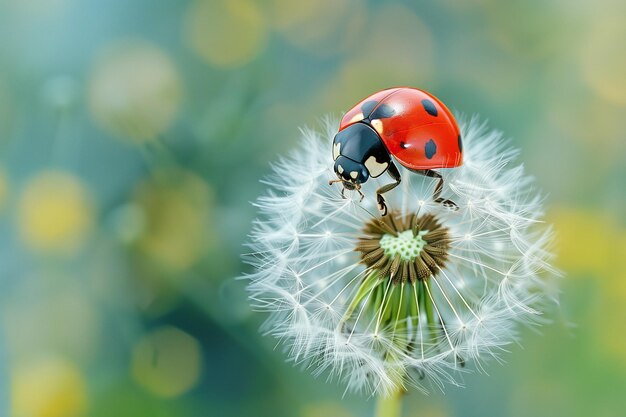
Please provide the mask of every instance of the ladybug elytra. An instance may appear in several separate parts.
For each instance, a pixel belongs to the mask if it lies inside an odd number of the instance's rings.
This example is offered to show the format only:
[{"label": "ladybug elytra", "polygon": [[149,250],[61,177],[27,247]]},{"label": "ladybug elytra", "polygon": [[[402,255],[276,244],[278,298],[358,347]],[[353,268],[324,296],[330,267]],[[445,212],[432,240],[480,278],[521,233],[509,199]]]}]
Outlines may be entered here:
[{"label": "ladybug elytra", "polygon": [[345,189],[358,191],[362,200],[364,196],[360,190],[362,184],[371,177],[376,178],[388,171],[394,182],[381,187],[376,191],[378,207],[383,216],[387,214],[387,208],[383,194],[398,186],[401,181],[401,175],[393,160],[394,159],[410,171],[439,180],[434,191],[435,201],[449,207],[459,208],[454,202],[440,197],[443,186],[443,177],[434,169],[458,167],[462,162],[462,141],[460,131],[452,114],[440,100],[425,91],[406,87],[383,90],[369,96],[358,103],[345,114],[333,142],[334,169],[338,179],[328,183],[342,182],[342,197]]}]

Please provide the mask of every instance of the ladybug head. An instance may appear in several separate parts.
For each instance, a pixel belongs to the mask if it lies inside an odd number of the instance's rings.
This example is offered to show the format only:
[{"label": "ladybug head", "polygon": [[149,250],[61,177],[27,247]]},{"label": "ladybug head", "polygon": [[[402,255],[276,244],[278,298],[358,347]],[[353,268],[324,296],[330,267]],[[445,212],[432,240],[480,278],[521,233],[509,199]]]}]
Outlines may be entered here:
[{"label": "ladybug head", "polygon": [[369,173],[366,167],[361,163],[352,160],[344,156],[339,156],[336,160],[334,166],[334,170],[338,178],[342,183],[344,187],[349,190],[360,189],[362,183],[366,182],[369,177]]}]

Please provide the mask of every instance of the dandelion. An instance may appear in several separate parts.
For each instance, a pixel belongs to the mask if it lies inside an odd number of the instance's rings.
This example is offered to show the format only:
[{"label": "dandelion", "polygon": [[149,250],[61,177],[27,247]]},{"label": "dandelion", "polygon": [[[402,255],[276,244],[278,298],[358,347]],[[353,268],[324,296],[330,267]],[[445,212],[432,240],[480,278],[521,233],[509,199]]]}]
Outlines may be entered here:
[{"label": "dandelion", "polygon": [[327,121],[324,133],[303,129],[303,146],[273,166],[273,175],[264,181],[269,191],[255,202],[260,214],[251,231],[247,261],[256,269],[247,277],[253,306],[270,313],[263,330],[284,342],[290,360],[310,367],[315,374],[344,380],[347,391],[360,391],[383,398],[380,408],[393,407],[398,396],[412,386],[424,392],[433,386],[443,389],[445,383],[460,385],[462,373],[471,369],[482,370],[485,359],[498,356],[517,338],[518,324],[540,323],[543,308],[552,290],[550,277],[557,273],[551,265],[552,229],[541,222],[543,198],[532,189],[532,179],[525,175],[522,165],[513,164],[518,152],[509,148],[501,133],[490,130],[476,118],[460,122],[464,143],[464,164],[442,173],[446,183],[442,195],[454,200],[459,209],[453,210],[433,201],[434,180],[403,171],[402,185],[385,195],[390,213],[382,218],[378,213],[373,191],[381,184],[374,179],[363,185],[364,201],[355,190],[342,197],[339,189],[327,185],[334,177],[331,144],[337,128]]}]

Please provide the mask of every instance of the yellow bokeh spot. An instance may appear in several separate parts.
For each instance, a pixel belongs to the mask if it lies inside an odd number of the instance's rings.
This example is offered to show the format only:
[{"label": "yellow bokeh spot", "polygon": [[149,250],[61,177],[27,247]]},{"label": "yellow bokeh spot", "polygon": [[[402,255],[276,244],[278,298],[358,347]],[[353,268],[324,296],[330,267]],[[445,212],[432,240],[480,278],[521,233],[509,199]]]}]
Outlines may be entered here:
[{"label": "yellow bokeh spot", "polygon": [[182,97],[182,86],[178,72],[174,64],[167,54],[158,47],[145,41],[121,41],[106,48],[96,61],[89,83],[89,105],[91,114],[101,127],[114,135],[137,141],[144,141],[154,139],[161,134],[172,124],[179,109]]},{"label": "yellow bokeh spot", "polygon": [[19,228],[22,239],[29,247],[39,250],[55,250],[64,251],[76,249],[83,241],[93,224],[94,211],[92,202],[83,184],[75,177],[68,173],[57,171],[45,171],[40,173],[26,184],[19,200]]},{"label": "yellow bokeh spot", "polygon": [[209,222],[211,195],[208,185],[200,178],[188,172],[169,171],[159,173],[156,178],[144,183],[140,184],[136,192],[135,204],[143,210],[143,230],[137,241],[140,250],[154,262],[176,272],[183,270],[193,265],[206,250],[212,238]]},{"label": "yellow bokeh spot", "polygon": [[584,78],[593,91],[607,100],[621,104],[626,104],[626,56],[616,43],[616,39],[626,39],[626,23],[623,17],[625,10],[620,13],[616,12],[609,15],[597,16],[588,35],[583,43],[580,57]]},{"label": "yellow bokeh spot", "polygon": [[186,14],[184,24],[184,33],[185,39],[190,48],[209,63],[217,67],[230,68],[246,64],[258,55],[266,46],[268,34],[267,26],[263,15],[255,3],[249,0],[216,0],[212,1],[196,0],[189,7]]},{"label": "yellow bokeh spot", "polygon": [[[330,102],[331,108],[346,109],[360,99],[380,89],[405,85],[410,86],[423,84],[425,79],[431,79],[433,66],[433,39],[429,28],[417,15],[404,6],[396,5],[383,8],[376,12],[376,24],[363,34],[361,43],[363,47],[354,48],[341,69],[326,85],[318,99],[328,108]],[[391,26],[394,31],[388,31]]]},{"label": "yellow bokeh spot", "polygon": [[626,321],[626,311],[623,307],[626,302],[626,231],[619,223],[616,217],[590,209],[558,208],[548,216],[554,223],[557,234],[558,244],[557,250],[559,266],[564,269],[566,276],[589,277],[593,279],[593,289],[599,293],[593,296],[598,301],[591,303],[587,318],[591,324],[584,324],[580,326],[590,330],[593,335],[591,343],[596,345],[598,351],[603,352],[620,361],[622,366],[626,366],[626,333],[615,330],[621,328]]},{"label": "yellow bokeh spot", "polygon": [[63,359],[50,357],[29,362],[25,365],[16,367],[12,372],[11,399],[12,417],[71,417],[84,414],[87,402],[87,397],[85,380],[80,371],[74,364]]},{"label": "yellow bokeh spot", "polygon": [[614,268],[618,262],[617,246],[615,244],[619,237],[612,219],[592,210],[557,208],[549,216],[555,227],[557,235],[557,265],[564,269],[567,275],[575,275],[592,274],[604,281],[614,279]]},{"label": "yellow bokeh spot", "polygon": [[366,26],[366,8],[361,0],[350,0],[338,2],[334,0],[304,0],[300,1],[284,0],[272,0],[268,2],[268,17],[277,31],[289,42],[299,47],[304,48],[319,56],[323,56],[343,51],[352,46],[359,47],[359,36]]},{"label": "yellow bokeh spot", "polygon": [[139,384],[154,394],[164,397],[176,397],[188,391],[197,383],[201,370],[202,362],[200,345],[196,339],[179,329],[169,326],[164,326],[142,337],[134,347],[132,359],[132,375]]},{"label": "yellow bokeh spot", "polygon": [[596,341],[599,349],[607,353],[617,360],[622,368],[626,369],[626,332],[621,330],[626,322],[626,309],[622,306],[626,305],[626,230],[619,231],[615,230],[611,245],[614,252],[606,267],[607,273],[598,281],[602,292],[599,298],[601,302],[596,304],[594,314],[592,318],[594,325],[589,327],[598,333],[594,341]]}]

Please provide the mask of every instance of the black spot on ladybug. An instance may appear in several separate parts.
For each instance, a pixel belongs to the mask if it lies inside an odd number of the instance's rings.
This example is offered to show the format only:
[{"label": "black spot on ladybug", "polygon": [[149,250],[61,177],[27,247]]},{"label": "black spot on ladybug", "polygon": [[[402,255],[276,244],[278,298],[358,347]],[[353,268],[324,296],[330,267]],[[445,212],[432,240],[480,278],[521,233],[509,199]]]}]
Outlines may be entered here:
[{"label": "black spot on ladybug", "polygon": [[458,147],[460,152],[464,151],[463,150],[463,147],[462,142],[461,135],[458,135]]},{"label": "black spot on ladybug", "polygon": [[377,106],[369,117],[372,120],[392,117],[395,113],[395,111],[392,107],[384,103]]},{"label": "black spot on ladybug", "polygon": [[421,101],[421,102],[426,112],[430,115],[435,117],[438,116],[438,112],[436,106],[431,100],[425,99]]},{"label": "black spot on ladybug", "polygon": [[369,116],[373,109],[377,106],[379,102],[374,100],[372,100],[366,102],[362,104],[361,109],[364,116],[365,117],[369,117]]},{"label": "black spot on ladybug", "polygon": [[430,139],[425,145],[425,154],[428,159],[431,159],[435,154],[437,150],[436,144],[435,143],[433,139]]},{"label": "black spot on ladybug", "polygon": [[407,143],[402,141],[400,143],[400,147],[404,149],[408,148],[409,147]]}]

